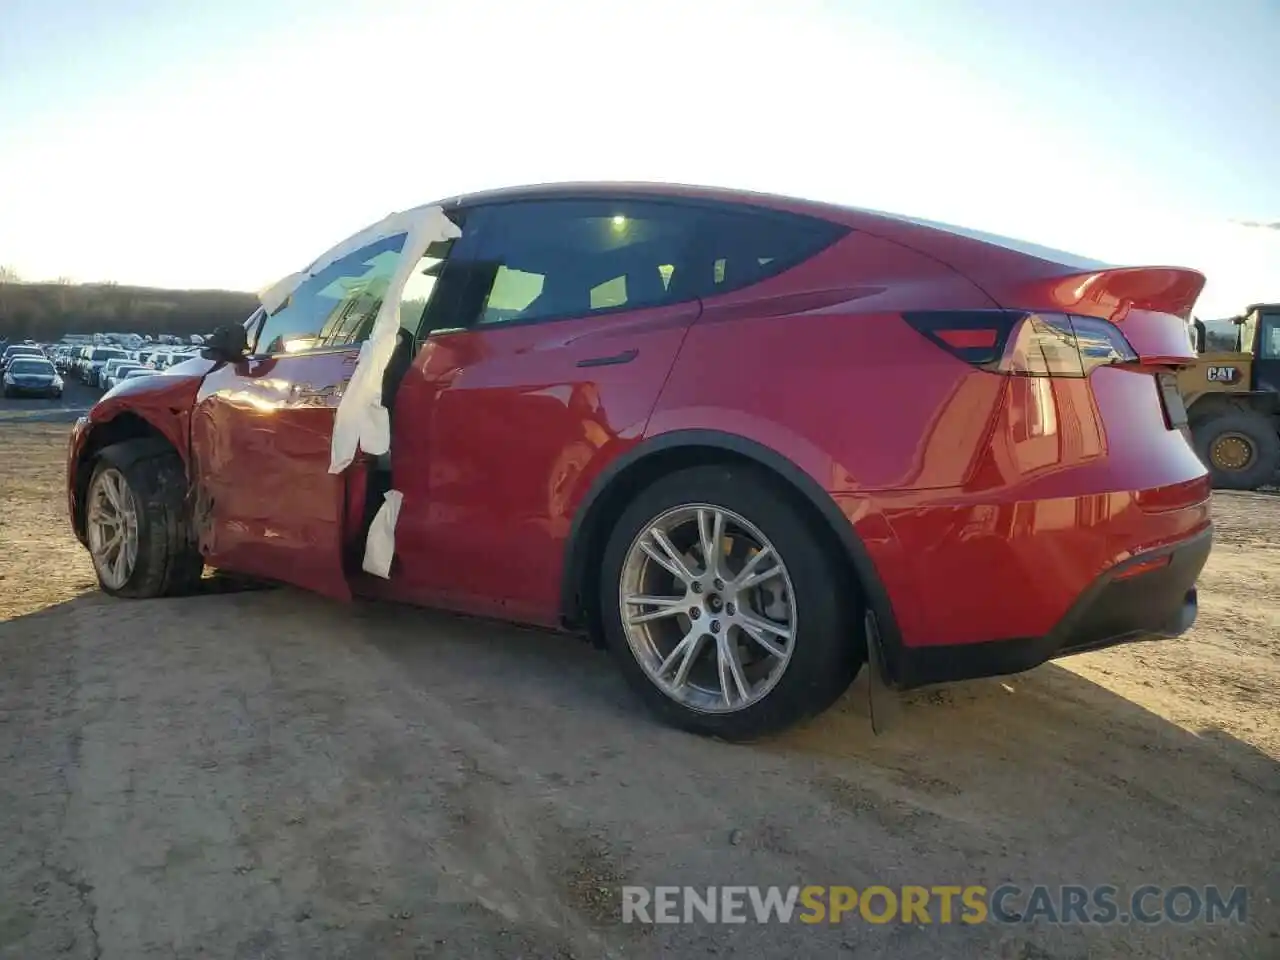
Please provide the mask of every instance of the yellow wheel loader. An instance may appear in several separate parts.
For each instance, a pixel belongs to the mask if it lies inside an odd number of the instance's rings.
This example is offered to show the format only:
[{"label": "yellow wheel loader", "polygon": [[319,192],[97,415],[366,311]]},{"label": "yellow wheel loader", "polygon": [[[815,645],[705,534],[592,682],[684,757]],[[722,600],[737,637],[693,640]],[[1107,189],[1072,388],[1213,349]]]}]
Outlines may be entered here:
[{"label": "yellow wheel loader", "polygon": [[1208,350],[1205,325],[1196,320],[1193,330],[1198,359],[1178,372],[1178,382],[1188,410],[1189,423],[1195,449],[1209,470],[1216,488],[1248,490],[1280,482],[1276,472],[1280,471],[1280,303],[1250,305],[1242,316],[1234,318],[1235,330],[1234,350]]}]

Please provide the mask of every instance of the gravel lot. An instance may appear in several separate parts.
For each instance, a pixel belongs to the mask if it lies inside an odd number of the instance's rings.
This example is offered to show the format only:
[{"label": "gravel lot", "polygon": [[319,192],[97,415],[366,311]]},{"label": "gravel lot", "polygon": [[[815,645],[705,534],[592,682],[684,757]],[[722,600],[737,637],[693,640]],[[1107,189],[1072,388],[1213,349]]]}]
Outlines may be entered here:
[{"label": "gravel lot", "polygon": [[[0,416],[0,636],[0,958],[604,957],[1121,958],[1280,957],[1280,495],[1219,495],[1218,543],[1203,581],[1201,622],[1187,639],[1082,656],[1014,678],[919,691],[903,699],[888,735],[871,736],[860,681],[836,708],[807,728],[763,744],[737,748],[661,728],[640,710],[604,657],[576,640],[400,607],[333,603],[286,589],[231,592],[216,585],[193,599],[115,602],[97,592],[87,557],[67,530],[62,482],[65,425],[16,422]],[[855,918],[838,925],[644,926],[619,923],[620,884],[987,884],[1248,885],[1249,921],[1225,926],[871,925]]]}]

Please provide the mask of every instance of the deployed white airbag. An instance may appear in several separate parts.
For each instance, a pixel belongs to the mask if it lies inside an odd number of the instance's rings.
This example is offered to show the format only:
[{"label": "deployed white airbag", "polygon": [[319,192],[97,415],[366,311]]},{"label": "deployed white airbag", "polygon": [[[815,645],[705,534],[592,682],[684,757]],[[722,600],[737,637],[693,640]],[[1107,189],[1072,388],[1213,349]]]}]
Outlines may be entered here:
[{"label": "deployed white airbag", "polygon": [[[409,211],[380,236],[385,236],[408,230],[396,269],[390,281],[370,336],[361,347],[358,362],[337,409],[331,449],[330,473],[340,473],[353,459],[358,448],[371,455],[382,455],[390,450],[390,434],[388,412],[382,404],[383,375],[395,347],[400,324],[400,305],[405,286],[431,243],[459,237],[461,231],[445,215],[438,205]],[[371,237],[367,243],[380,237]]]},{"label": "deployed white airbag", "polygon": [[385,579],[389,577],[394,551],[394,538],[395,528],[403,498],[399,491],[391,490],[385,494],[383,503],[377,512],[369,530],[366,541],[366,548],[362,566],[365,571]]},{"label": "deployed white airbag", "polygon": [[[368,339],[362,344],[354,371],[342,394],[335,414],[329,473],[341,473],[353,460],[358,449],[375,457],[390,451],[390,432],[388,412],[382,404],[383,376],[396,344],[402,295],[412,273],[432,243],[459,237],[460,229],[444,215],[440,205],[430,205],[392,214],[334,246],[304,270],[284,278],[260,292],[260,300],[269,315],[279,309],[300,284],[338,260],[377,241],[402,233],[407,235]],[[364,566],[368,572],[387,578],[394,549],[394,530],[402,496],[395,490],[388,492],[369,531]]]}]

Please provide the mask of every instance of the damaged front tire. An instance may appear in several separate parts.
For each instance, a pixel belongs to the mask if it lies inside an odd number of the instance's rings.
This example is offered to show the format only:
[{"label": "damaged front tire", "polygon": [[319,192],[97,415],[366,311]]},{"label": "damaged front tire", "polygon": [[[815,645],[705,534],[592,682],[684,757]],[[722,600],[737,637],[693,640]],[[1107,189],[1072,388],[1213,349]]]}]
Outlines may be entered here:
[{"label": "damaged front tire", "polygon": [[191,593],[203,573],[203,560],[192,539],[186,497],[186,475],[177,453],[167,452],[132,461],[117,461],[110,447],[99,456],[87,492],[85,512],[86,539],[101,588],[111,595],[138,599]]}]

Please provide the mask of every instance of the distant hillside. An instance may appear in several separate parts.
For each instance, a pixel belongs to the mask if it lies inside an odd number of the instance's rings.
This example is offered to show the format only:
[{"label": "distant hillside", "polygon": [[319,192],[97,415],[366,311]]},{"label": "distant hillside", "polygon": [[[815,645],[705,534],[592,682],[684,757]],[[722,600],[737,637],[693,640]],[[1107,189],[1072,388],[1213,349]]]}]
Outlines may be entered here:
[{"label": "distant hillside", "polygon": [[28,338],[48,342],[70,333],[116,332],[148,335],[206,333],[221,325],[242,322],[257,306],[256,294],[218,290],[174,290],[106,284],[22,283],[0,283],[0,339]]}]

